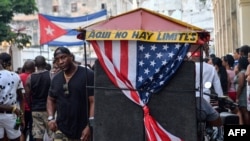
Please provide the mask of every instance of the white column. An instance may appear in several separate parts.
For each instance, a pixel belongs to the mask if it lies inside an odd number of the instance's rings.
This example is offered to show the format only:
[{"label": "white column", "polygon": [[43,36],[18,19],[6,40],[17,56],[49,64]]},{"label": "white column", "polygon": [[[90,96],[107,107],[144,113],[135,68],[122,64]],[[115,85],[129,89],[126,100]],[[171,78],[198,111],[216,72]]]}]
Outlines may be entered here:
[{"label": "white column", "polygon": [[244,44],[250,45],[250,27],[249,29],[250,21],[249,19],[250,15],[250,0],[239,0],[239,21],[240,19],[239,23],[240,35],[241,38],[240,45],[246,45]]},{"label": "white column", "polygon": [[21,50],[17,48],[17,47],[13,45],[12,47],[11,45],[12,53],[12,58],[13,62],[12,60],[13,65],[12,63],[13,67],[13,71],[17,70],[18,67],[22,67],[23,63],[22,65],[22,61]]}]

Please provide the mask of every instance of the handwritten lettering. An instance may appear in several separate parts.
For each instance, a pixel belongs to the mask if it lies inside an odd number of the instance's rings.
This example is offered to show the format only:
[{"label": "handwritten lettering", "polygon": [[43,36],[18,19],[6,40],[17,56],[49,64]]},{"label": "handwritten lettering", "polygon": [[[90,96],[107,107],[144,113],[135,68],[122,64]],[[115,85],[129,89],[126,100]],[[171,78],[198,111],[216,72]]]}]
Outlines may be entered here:
[{"label": "handwritten lettering", "polygon": [[117,32],[115,36],[115,38],[126,38],[128,34],[128,32]]},{"label": "handwritten lettering", "polygon": [[112,31],[91,31],[87,32],[86,39],[87,40],[137,40],[155,42],[189,42],[194,43],[196,42],[198,38],[198,34],[195,32],[152,32],[140,30],[132,31],[134,30],[123,31],[116,30]]},{"label": "handwritten lettering", "polygon": [[111,32],[97,32],[93,31],[89,34],[88,38],[110,38],[111,34]]}]

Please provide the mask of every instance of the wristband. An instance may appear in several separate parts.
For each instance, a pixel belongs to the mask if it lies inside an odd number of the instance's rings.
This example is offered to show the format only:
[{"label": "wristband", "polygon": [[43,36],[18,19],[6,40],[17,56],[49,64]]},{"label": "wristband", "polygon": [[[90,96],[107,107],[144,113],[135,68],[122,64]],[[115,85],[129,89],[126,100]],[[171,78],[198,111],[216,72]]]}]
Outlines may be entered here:
[{"label": "wristband", "polygon": [[15,112],[17,108],[15,105],[12,109],[12,113],[16,113]]},{"label": "wristband", "polygon": [[91,127],[93,127],[94,123],[94,117],[90,117],[89,120],[88,125]]},{"label": "wristband", "polygon": [[48,121],[54,120],[54,116],[49,116],[48,119]]}]

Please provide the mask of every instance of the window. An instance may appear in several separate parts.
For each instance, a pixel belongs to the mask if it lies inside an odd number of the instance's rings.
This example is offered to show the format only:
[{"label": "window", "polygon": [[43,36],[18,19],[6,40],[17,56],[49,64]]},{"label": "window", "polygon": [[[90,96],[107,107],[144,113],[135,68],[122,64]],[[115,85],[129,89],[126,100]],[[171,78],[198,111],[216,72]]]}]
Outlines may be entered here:
[{"label": "window", "polygon": [[77,12],[77,3],[72,3],[71,6],[71,12]]},{"label": "window", "polygon": [[53,8],[53,12],[59,12],[59,8],[58,5],[54,5]]}]

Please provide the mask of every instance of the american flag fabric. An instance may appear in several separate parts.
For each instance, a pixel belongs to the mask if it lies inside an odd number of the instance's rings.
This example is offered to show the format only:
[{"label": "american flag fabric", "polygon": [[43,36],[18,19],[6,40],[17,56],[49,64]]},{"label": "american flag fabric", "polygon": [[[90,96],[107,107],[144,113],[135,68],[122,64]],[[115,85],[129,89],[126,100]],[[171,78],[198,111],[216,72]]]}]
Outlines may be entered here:
[{"label": "american flag fabric", "polygon": [[150,115],[147,105],[151,95],[160,91],[168,82],[182,63],[186,55],[190,45],[186,43],[161,43],[138,41],[126,40],[116,41],[108,40],[103,41],[90,41],[93,46],[96,53],[99,61],[102,67],[114,85],[121,89],[124,94],[131,100],[142,107],[144,112],[144,123],[147,135],[148,141],[177,141],[181,140],[181,139],[164,130],[162,126]]},{"label": "american flag fabric", "polygon": [[54,16],[42,14],[41,13],[38,15],[40,28],[40,44],[42,45],[46,44],[50,46],[72,46],[83,45],[83,44],[82,40],[76,38],[77,36],[80,32],[77,32],[76,29],[87,26],[100,21],[107,19],[107,10],[104,9],[104,10],[84,16],[74,17],[64,17]]}]

